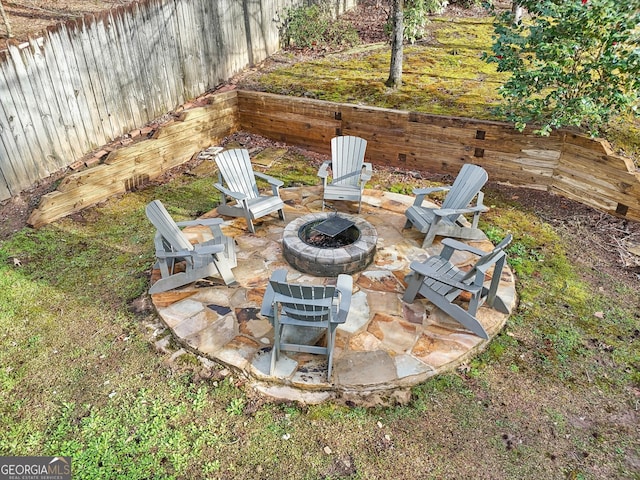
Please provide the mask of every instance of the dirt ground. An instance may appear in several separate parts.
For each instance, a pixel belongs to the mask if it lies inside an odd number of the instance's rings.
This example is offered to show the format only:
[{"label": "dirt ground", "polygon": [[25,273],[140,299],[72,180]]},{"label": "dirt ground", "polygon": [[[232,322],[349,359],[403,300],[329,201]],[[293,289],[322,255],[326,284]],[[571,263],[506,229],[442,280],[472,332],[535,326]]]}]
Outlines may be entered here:
[{"label": "dirt ground", "polygon": [[8,32],[6,24],[0,19],[0,50],[5,50],[8,41],[20,43],[27,41],[29,37],[36,38],[40,37],[47,27],[60,22],[75,20],[81,18],[86,15],[121,6],[133,2],[133,0],[17,0],[13,1],[1,0],[3,6],[11,28],[12,38],[8,39]]}]

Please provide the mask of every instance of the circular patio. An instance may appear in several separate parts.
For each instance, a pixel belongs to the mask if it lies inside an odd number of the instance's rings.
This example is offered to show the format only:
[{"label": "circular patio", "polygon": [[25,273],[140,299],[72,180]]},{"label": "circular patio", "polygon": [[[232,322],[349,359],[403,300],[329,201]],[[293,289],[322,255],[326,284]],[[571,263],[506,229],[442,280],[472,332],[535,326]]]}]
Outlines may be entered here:
[{"label": "circular patio", "polygon": [[[489,335],[489,340],[481,340],[420,296],[412,305],[401,301],[406,285],[404,278],[412,260],[423,260],[440,251],[439,236],[427,250],[421,248],[424,235],[414,229],[406,230],[404,211],[413,203],[413,197],[366,189],[360,216],[372,225],[378,234],[374,260],[365,270],[353,274],[354,286],[351,306],[347,322],[337,328],[332,380],[328,382],[326,376],[326,356],[283,352],[273,376],[269,375],[273,330],[268,320],[258,313],[270,274],[278,268],[287,268],[289,282],[321,284],[336,279],[313,276],[296,270],[283,258],[282,242],[285,226],[298,218],[321,210],[321,187],[301,187],[280,190],[286,205],[286,223],[275,215],[263,217],[255,222],[257,234],[249,234],[243,218],[227,219],[223,228],[225,234],[235,239],[238,265],[232,270],[238,283],[229,288],[219,279],[207,279],[173,291],[153,295],[152,299],[160,316],[180,344],[193,352],[242,372],[257,391],[272,397],[309,403],[319,403],[331,399],[371,405],[408,401],[410,387],[440,373],[457,367],[482,350],[503,327],[509,316],[483,305],[476,315]],[[498,295],[511,312],[516,303],[514,275],[506,266],[502,274]],[[457,252],[455,260],[460,269],[472,265],[477,257]],[[336,202],[337,211],[357,215],[355,205],[345,202]],[[195,240],[209,230],[193,227],[186,231]],[[494,246],[487,240],[469,243],[488,251]],[[216,216],[215,210],[204,216]]]}]

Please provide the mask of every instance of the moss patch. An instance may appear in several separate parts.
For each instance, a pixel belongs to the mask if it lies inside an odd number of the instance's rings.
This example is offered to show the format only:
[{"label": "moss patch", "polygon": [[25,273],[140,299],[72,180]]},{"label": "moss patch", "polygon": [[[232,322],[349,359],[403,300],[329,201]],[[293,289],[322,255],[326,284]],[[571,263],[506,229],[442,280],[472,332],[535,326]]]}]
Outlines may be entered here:
[{"label": "moss patch", "polygon": [[437,40],[431,44],[422,44],[404,47],[403,86],[397,91],[388,89],[384,84],[387,77],[390,60],[389,46],[381,44],[365,49],[360,48],[276,70],[261,76],[259,81],[260,87],[272,93],[311,97],[329,101],[351,103],[360,102],[375,106],[429,113],[472,117],[482,119],[492,118],[490,108],[501,101],[496,89],[505,79],[507,75],[496,72],[495,65],[484,62],[481,57],[490,40],[492,27],[489,19],[472,21],[434,22],[430,27]]}]

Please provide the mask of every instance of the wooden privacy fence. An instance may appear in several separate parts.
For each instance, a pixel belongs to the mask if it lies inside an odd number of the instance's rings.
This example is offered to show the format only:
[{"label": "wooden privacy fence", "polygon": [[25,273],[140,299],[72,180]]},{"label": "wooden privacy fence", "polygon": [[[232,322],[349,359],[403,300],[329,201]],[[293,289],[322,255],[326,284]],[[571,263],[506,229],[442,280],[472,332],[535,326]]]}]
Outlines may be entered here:
[{"label": "wooden privacy fence", "polygon": [[[64,23],[47,30],[42,38],[30,40],[26,45],[10,45],[7,52],[0,52],[0,201],[16,195],[40,180],[74,163],[93,150],[173,110],[179,105],[221,84],[246,67],[260,62],[279,49],[278,19],[282,19],[290,7],[307,4],[309,0],[142,0],[103,13]],[[336,14],[355,6],[356,0],[340,0],[335,2]]]},{"label": "wooden privacy fence", "polygon": [[39,226],[105,199],[112,194],[125,192],[136,178],[152,178],[172,167],[188,160],[204,148],[219,143],[223,137],[239,129],[329,155],[331,138],[336,135],[358,135],[368,140],[367,159],[375,164],[455,175],[464,163],[480,164],[489,172],[490,180],[543,189],[574,199],[603,211],[640,221],[640,174],[629,159],[613,154],[607,142],[567,132],[554,133],[549,137],[539,137],[530,132],[520,133],[508,124],[345,104],[245,91],[232,91],[210,97],[210,105],[186,111],[179,119],[158,130],[152,139],[111,152],[104,164],[69,176],[63,180],[57,191],[46,195],[28,220],[31,225]]}]

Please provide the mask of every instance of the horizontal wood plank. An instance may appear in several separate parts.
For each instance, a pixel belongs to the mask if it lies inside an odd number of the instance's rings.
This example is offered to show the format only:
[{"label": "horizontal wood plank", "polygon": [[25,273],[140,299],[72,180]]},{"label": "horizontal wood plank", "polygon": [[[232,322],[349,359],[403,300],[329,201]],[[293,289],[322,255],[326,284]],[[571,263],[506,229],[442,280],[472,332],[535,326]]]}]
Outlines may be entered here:
[{"label": "horizontal wood plank", "polygon": [[190,159],[199,151],[220,141],[226,136],[241,129],[329,156],[331,138],[337,134],[362,136],[368,140],[366,159],[377,165],[455,175],[466,162],[481,165],[488,171],[490,180],[552,191],[611,213],[624,214],[627,218],[640,220],[640,176],[630,160],[613,154],[605,141],[563,132],[546,137],[536,137],[529,132],[522,134],[506,124],[427,115],[265,94],[258,92],[231,91],[207,98],[208,105],[184,110],[174,121],[159,128],[152,138],[112,151],[103,165],[70,175],[62,181],[58,191],[45,196],[39,208],[32,216],[33,223],[42,224],[98,202],[115,193],[126,191],[128,185],[145,176],[152,178]]}]

